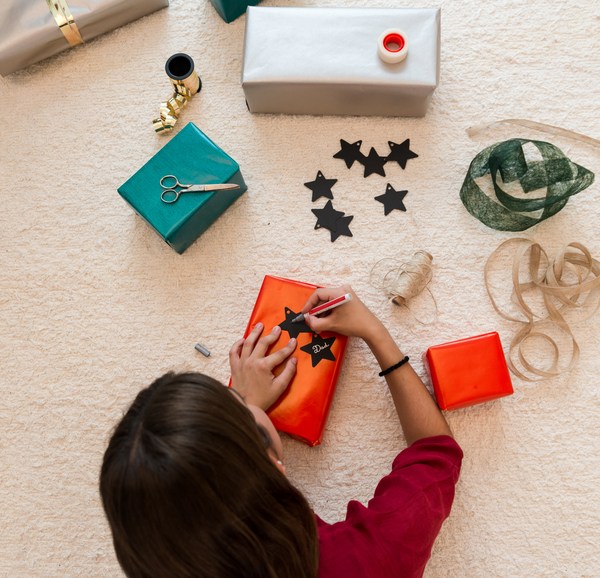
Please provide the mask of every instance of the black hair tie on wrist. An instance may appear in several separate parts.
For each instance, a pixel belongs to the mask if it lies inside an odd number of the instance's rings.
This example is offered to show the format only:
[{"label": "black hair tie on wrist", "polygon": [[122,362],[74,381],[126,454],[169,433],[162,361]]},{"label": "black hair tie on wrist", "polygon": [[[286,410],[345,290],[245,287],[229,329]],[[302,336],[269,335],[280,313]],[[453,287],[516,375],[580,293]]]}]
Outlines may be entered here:
[{"label": "black hair tie on wrist", "polygon": [[384,370],[380,372],[379,373],[380,378],[381,377],[385,376],[404,365],[405,364],[409,361],[409,357],[405,356],[403,359],[396,364],[391,366]]}]

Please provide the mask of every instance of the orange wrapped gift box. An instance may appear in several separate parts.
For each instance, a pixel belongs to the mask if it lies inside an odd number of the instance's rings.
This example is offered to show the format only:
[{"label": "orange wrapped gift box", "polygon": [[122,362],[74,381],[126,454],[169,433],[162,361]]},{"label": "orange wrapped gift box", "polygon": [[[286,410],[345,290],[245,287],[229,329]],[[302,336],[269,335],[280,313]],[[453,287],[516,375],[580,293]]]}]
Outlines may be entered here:
[{"label": "orange wrapped gift box", "polygon": [[440,409],[451,410],[476,404],[513,394],[513,389],[500,339],[497,331],[430,347],[426,354],[436,398]]},{"label": "orange wrapped gift box", "polygon": [[280,338],[270,351],[273,352],[285,346],[291,337],[296,337],[298,343],[294,355],[298,361],[296,373],[288,389],[267,412],[276,429],[297,438],[311,446],[317,446],[321,441],[347,344],[347,337],[331,332],[324,332],[319,336],[313,334],[304,322],[291,324],[291,319],[297,316],[310,296],[318,286],[310,284],[267,275],[264,279],[247,327],[244,338],[258,322],[262,322],[265,328],[264,333],[268,332],[276,325],[281,325],[283,330]]}]

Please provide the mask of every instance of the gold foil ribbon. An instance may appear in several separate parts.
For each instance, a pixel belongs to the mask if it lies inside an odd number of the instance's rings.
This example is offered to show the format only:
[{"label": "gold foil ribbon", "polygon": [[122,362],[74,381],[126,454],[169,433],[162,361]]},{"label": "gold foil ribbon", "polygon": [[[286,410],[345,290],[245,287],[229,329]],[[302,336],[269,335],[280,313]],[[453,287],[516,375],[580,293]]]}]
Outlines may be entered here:
[{"label": "gold foil ribbon", "polygon": [[175,126],[181,114],[187,105],[192,96],[200,91],[201,85],[200,80],[196,72],[192,71],[191,75],[187,78],[183,80],[178,80],[170,79],[175,91],[166,102],[162,102],[159,109],[160,116],[152,121],[153,126],[156,133],[166,133],[171,131]]},{"label": "gold foil ribbon", "polygon": [[66,0],[46,0],[49,9],[56,22],[57,25],[71,47],[84,43],[84,41],[80,33]]},{"label": "gold foil ribbon", "polygon": [[[507,363],[511,371],[520,378],[527,381],[539,381],[544,378],[552,378],[572,369],[578,360],[580,349],[565,317],[569,310],[584,307],[596,300],[587,318],[594,314],[600,304],[600,262],[593,258],[588,249],[580,243],[573,242],[560,250],[555,258],[551,259],[539,244],[524,238],[514,238],[504,242],[489,256],[484,269],[485,287],[495,310],[503,318],[523,325],[511,341]],[[517,318],[503,311],[498,305],[492,294],[489,279],[492,262],[508,244],[517,244],[521,246],[514,256],[512,268],[512,299],[523,318]],[[552,352],[552,361],[549,368],[543,369],[527,359],[524,350],[525,342],[533,339],[539,339],[549,344]],[[560,348],[554,339],[545,331],[539,330],[542,322],[551,323],[571,341],[571,356],[567,366],[559,369]],[[541,299],[546,310],[546,315],[536,315],[525,299],[525,293],[529,291],[535,291]],[[523,283],[520,278],[520,273],[524,268],[528,271],[529,279]],[[514,360],[515,353],[525,372],[516,367]],[[535,376],[526,375],[525,371]]]},{"label": "gold foil ribbon", "polygon": [[159,110],[160,116],[152,121],[155,132],[160,133],[170,132],[175,126],[181,114],[188,103],[192,95],[190,91],[181,84],[179,85],[174,82],[175,86],[175,90],[171,97],[165,102],[161,102]]}]

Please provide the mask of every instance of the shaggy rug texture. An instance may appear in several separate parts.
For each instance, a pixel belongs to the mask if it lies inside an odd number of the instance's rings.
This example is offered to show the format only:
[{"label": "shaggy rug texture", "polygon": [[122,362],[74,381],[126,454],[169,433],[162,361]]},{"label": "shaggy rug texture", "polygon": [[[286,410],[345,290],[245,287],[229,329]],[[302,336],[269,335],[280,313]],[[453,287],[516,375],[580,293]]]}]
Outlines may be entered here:
[{"label": "shaggy rug texture", "polygon": [[[425,118],[252,115],[247,110],[241,85],[245,16],[226,25],[207,0],[173,0],[170,7],[0,80],[4,119],[0,136],[2,208],[0,259],[1,372],[0,383],[1,520],[0,575],[6,577],[121,576],[98,495],[98,470],[112,428],[138,391],[167,370],[197,370],[227,381],[229,347],[242,335],[265,273],[325,285],[349,284],[382,319],[428,385],[431,379],[421,357],[430,345],[498,330],[506,353],[517,327],[496,314],[483,286],[483,266],[500,242],[518,236],[537,240],[552,255],[568,242],[582,242],[599,258],[600,183],[573,197],[559,214],[522,233],[503,233],[487,228],[465,210],[458,194],[471,160],[484,147],[512,136],[554,142],[574,161],[598,173],[600,153],[587,145],[514,127],[491,128],[470,139],[467,127],[505,118],[525,118],[600,137],[600,9],[594,0],[437,1],[442,10],[441,80]],[[425,577],[590,577],[600,575],[598,452],[600,347],[599,316],[573,325],[582,356],[572,372],[533,385],[513,377],[515,395],[445,414],[466,455],[453,509],[434,547]],[[322,444],[314,449],[285,437],[286,465],[290,476],[326,521],[342,519],[348,500],[367,501],[405,442],[378,366],[362,341],[350,341]],[[116,189],[190,120],[238,162],[249,188],[182,256],[177,254],[118,196]],[[406,260],[419,248],[432,253],[435,267],[430,287],[439,312],[425,294],[411,303],[411,311],[395,306],[369,281],[371,268],[383,257]],[[191,54],[204,83],[171,135],[155,135],[151,123],[170,88],[164,72],[165,60],[176,51]],[[418,156],[403,169],[386,164],[387,175],[363,178],[361,170],[333,157],[343,139],[385,153],[389,142],[408,139]],[[320,171],[338,181],[334,189],[336,208],[352,216],[351,233],[332,243],[326,230],[316,229],[311,194],[303,185]],[[423,2],[384,0],[266,0],[263,5],[421,7]],[[383,194],[387,183],[407,191],[406,212],[385,213],[374,197]],[[198,340],[213,352],[207,359],[193,349]],[[504,287],[509,288],[508,260],[503,261]]]}]

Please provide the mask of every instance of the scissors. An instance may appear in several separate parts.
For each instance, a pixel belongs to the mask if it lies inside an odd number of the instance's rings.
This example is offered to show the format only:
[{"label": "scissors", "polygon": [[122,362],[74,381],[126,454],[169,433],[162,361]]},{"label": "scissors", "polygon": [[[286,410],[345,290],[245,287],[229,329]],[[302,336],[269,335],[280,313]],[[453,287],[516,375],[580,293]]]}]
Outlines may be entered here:
[{"label": "scissors", "polygon": [[[232,183],[219,183],[198,185],[190,184],[183,184],[179,182],[176,176],[172,175],[165,175],[160,180],[160,185],[163,190],[161,194],[161,200],[165,203],[170,204],[177,201],[181,194],[195,192],[204,192],[240,189],[239,185]],[[182,190],[177,190],[179,188]]]}]

